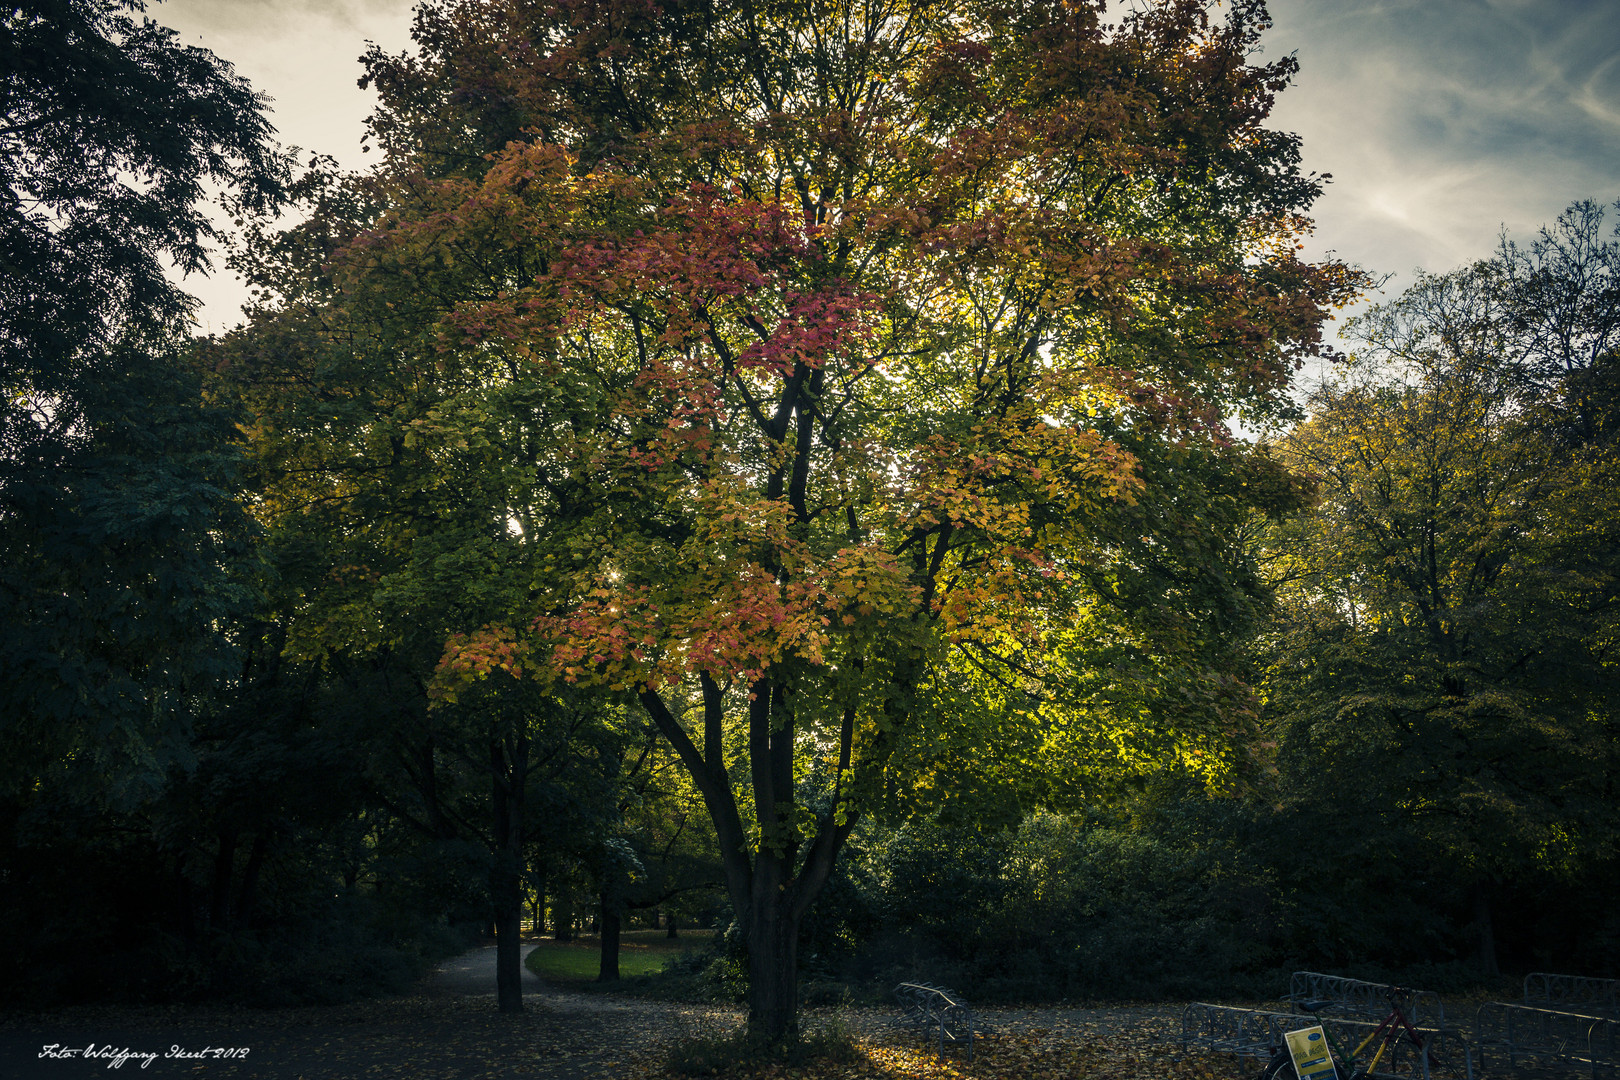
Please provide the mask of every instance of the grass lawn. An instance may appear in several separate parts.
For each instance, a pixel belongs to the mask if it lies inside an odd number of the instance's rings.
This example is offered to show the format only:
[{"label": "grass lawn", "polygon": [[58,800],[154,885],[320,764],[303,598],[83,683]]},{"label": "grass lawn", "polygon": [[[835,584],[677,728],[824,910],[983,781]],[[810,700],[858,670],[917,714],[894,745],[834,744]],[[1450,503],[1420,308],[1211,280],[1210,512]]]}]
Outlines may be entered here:
[{"label": "grass lawn", "polygon": [[[598,975],[600,959],[600,938],[594,934],[581,936],[572,941],[560,942],[547,938],[541,939],[526,960],[526,966],[537,975],[549,981],[560,983],[593,982]],[[667,961],[687,951],[702,948],[706,935],[668,939],[663,930],[624,931],[620,937],[619,967],[621,976],[627,978],[658,973]]]}]

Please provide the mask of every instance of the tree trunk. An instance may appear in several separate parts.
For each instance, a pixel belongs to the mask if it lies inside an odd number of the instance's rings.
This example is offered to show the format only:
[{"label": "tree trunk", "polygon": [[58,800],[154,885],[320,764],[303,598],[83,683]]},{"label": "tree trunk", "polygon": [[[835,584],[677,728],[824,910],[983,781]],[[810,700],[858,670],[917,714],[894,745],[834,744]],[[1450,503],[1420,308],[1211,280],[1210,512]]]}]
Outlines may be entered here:
[{"label": "tree trunk", "polygon": [[173,867],[173,892],[177,899],[181,933],[187,944],[195,944],[197,937],[197,910],[193,886],[185,871],[190,859],[186,853],[182,852],[176,855]]},{"label": "tree trunk", "polygon": [[750,910],[747,931],[749,974],[747,1027],[751,1037],[770,1047],[789,1047],[797,1041],[797,958],[798,922],[792,913],[791,890],[756,890],[755,902]]},{"label": "tree trunk", "polygon": [[599,918],[600,924],[600,956],[598,982],[613,982],[620,980],[619,959],[622,918],[613,901],[610,888],[604,887],[602,892]]},{"label": "tree trunk", "polygon": [[490,874],[490,887],[496,934],[497,1007],[502,1013],[522,1012],[521,984],[522,968],[521,946],[523,839],[523,804],[527,765],[527,740],[520,736],[514,740],[509,753],[503,739],[497,738],[491,740],[492,798],[494,805],[494,848]]},{"label": "tree trunk", "polygon": [[547,861],[543,858],[536,861],[532,866],[532,872],[534,885],[532,931],[537,937],[545,933],[546,897],[548,885],[548,870]]},{"label": "tree trunk", "polygon": [[221,930],[227,929],[230,909],[230,886],[234,871],[234,858],[239,836],[234,829],[220,832],[211,885],[209,923],[210,929]]},{"label": "tree trunk", "polygon": [[521,903],[499,913],[496,920],[497,972],[497,989],[498,1009],[502,1012],[519,1012],[523,1010],[521,985],[522,969],[521,942]]},{"label": "tree trunk", "polygon": [[426,808],[430,824],[435,835],[441,840],[451,840],[456,834],[456,828],[445,812],[439,797],[437,780],[435,742],[430,736],[418,749],[418,773],[417,784]]},{"label": "tree trunk", "polygon": [[1495,977],[1500,976],[1493,925],[1485,884],[1477,884],[1474,891],[1475,924],[1478,934],[1478,955],[1481,974],[1486,977]]},{"label": "tree trunk", "polygon": [[553,938],[557,941],[567,941],[572,939],[573,915],[570,895],[566,892],[561,892],[553,897],[552,916]]},{"label": "tree trunk", "polygon": [[239,890],[235,913],[235,922],[245,928],[251,928],[253,915],[257,897],[257,887],[262,868],[266,857],[269,837],[267,831],[261,830],[255,836]]},{"label": "tree trunk", "polygon": [[666,938],[672,940],[678,938],[677,923],[675,914],[671,911],[667,916],[667,923]]},{"label": "tree trunk", "polygon": [[[822,815],[796,877],[801,840],[790,835],[795,813],[793,753],[795,734],[790,717],[782,711],[784,690],[762,680],[754,684],[749,707],[751,771],[757,822],[786,842],[753,852],[723,762],[723,692],[717,683],[707,675],[699,677],[704,699],[704,750],[700,750],[657,692],[644,687],[639,697],[653,722],[674,747],[702,795],[719,837],[728,893],[744,925],[749,960],[748,1029],[751,1038],[768,1047],[783,1048],[797,1041],[797,944],[799,924],[830,875],[838,854],[858,817],[848,809]],[[849,770],[856,708],[846,707],[841,730],[838,776]],[[835,787],[833,807],[840,806],[840,791]]]}]

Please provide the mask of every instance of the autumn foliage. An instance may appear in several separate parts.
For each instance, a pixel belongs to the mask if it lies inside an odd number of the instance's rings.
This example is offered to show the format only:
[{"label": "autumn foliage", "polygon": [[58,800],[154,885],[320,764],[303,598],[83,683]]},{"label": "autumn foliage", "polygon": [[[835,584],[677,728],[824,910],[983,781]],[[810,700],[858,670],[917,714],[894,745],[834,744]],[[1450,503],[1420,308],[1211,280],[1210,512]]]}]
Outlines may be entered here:
[{"label": "autumn foliage", "polygon": [[[1286,415],[1290,372],[1321,347],[1323,313],[1359,283],[1343,266],[1302,263],[1296,244],[1322,180],[1300,175],[1295,140],[1262,125],[1294,62],[1250,63],[1266,15],[1258,2],[1212,12],[1189,0],[1151,3],[1109,26],[1098,3],[816,0],[734,6],[640,0],[451,3],[419,10],[416,55],[367,58],[384,105],[371,126],[385,165],[337,199],[358,225],[325,224],[319,327],[289,304],[276,313],[285,333],[351,355],[367,341],[366,395],[387,387],[358,455],[387,446],[387,466],[445,500],[466,476],[522,558],[496,618],[451,632],[432,691],[444,702],[496,673],[618,696],[641,707],[679,754],[715,819],[731,898],[749,940],[753,1023],[775,1037],[793,1029],[796,929],[859,814],[910,811],[952,794],[1169,754],[1216,775],[1230,768],[1253,706],[1211,660],[1254,596],[1232,533],[1250,512],[1296,504],[1301,492],[1226,427]],[[350,493],[374,481],[333,453]]]}]

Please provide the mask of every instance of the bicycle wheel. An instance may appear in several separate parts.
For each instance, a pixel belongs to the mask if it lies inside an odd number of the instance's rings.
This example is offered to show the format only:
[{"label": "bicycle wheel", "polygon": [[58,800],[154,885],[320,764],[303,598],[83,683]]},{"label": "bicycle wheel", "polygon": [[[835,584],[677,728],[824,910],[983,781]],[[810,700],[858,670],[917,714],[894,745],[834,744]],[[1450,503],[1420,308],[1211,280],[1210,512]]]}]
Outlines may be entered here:
[{"label": "bicycle wheel", "polygon": [[[1297,1076],[1289,1051],[1285,1048],[1275,1054],[1262,1071],[1256,1080],[1296,1080]],[[1365,1080],[1365,1074],[1349,1069],[1338,1053],[1332,1053],[1331,1057],[1339,1080]]]},{"label": "bicycle wheel", "polygon": [[1426,1038],[1415,1037],[1411,1032],[1394,1031],[1385,1037],[1376,1068],[1369,1061],[1368,1072],[1376,1076],[1394,1076],[1418,1080],[1461,1080],[1466,1071],[1461,1066],[1461,1061],[1453,1056],[1451,1047],[1441,1043],[1441,1048],[1437,1048],[1438,1034],[1431,1034]]},{"label": "bicycle wheel", "polygon": [[1358,1071],[1366,1076],[1396,1080],[1424,1080],[1426,1074],[1430,1080],[1459,1080],[1463,1073],[1450,1054],[1425,1047],[1423,1043],[1402,1037],[1389,1039]]},{"label": "bicycle wheel", "polygon": [[1449,1046],[1442,1050],[1436,1050],[1432,1045],[1428,1048],[1417,1052],[1417,1077],[1421,1080],[1423,1064],[1426,1057],[1428,1075],[1431,1080],[1461,1080],[1467,1072],[1462,1063],[1461,1057],[1455,1052],[1455,1048]]},{"label": "bicycle wheel", "polygon": [[1284,1049],[1276,1053],[1267,1064],[1259,1075],[1258,1080],[1295,1080],[1295,1075],[1290,1054]]}]

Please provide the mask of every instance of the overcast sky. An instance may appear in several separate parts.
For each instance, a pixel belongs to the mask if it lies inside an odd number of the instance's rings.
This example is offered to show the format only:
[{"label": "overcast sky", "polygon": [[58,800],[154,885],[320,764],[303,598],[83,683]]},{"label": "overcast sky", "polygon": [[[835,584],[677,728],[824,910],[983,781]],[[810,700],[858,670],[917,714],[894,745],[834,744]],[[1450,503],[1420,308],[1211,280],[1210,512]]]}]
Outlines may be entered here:
[{"label": "overcast sky", "polygon": [[[1386,292],[1410,284],[1413,268],[1444,270],[1489,254],[1502,227],[1524,238],[1577,198],[1620,199],[1620,0],[1270,0],[1276,25],[1265,39],[1265,59],[1296,53],[1301,66],[1296,85],[1282,95],[1272,125],[1302,135],[1305,168],[1334,175],[1316,210],[1316,248],[1391,277]],[[409,47],[411,0],[172,0],[151,6],[149,14],[236,65],[238,71],[274,100],[272,119],[284,143],[330,154],[352,169],[367,166],[358,144],[372,96],[358,90],[359,57],[369,39],[396,53]],[[191,279],[186,286],[205,300],[204,328],[218,332],[238,322],[241,287],[223,270],[210,280]]]}]

